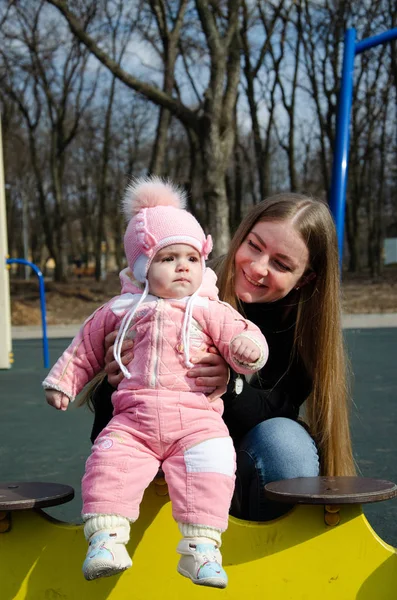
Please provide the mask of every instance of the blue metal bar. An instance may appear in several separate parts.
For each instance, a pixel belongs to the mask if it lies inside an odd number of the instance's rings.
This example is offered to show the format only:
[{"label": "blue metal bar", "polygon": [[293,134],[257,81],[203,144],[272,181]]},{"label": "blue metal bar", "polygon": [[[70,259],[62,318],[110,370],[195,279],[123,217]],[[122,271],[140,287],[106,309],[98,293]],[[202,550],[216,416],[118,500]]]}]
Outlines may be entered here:
[{"label": "blue metal bar", "polygon": [[43,340],[43,353],[44,367],[47,368],[49,367],[49,357],[48,342],[46,320],[46,309],[45,292],[44,279],[42,273],[38,267],[33,263],[24,259],[20,259],[10,258],[11,259],[6,259],[6,263],[9,264],[15,263],[30,266],[35,272],[38,277],[39,283],[40,298],[41,310],[42,330]]},{"label": "blue metal bar", "polygon": [[367,38],[356,44],[355,53],[356,55],[361,53],[369,49],[378,45],[386,43],[395,39],[397,39],[397,28],[389,30],[375,36]]},{"label": "blue metal bar", "polygon": [[349,154],[349,131],[353,89],[353,79],[356,30],[352,28],[346,31],[344,41],[344,50],[341,83],[339,94],[335,139],[334,157],[331,184],[330,197],[330,208],[335,221],[338,239],[338,245],[340,264],[342,264],[343,254],[344,229],[345,219],[346,196]]}]

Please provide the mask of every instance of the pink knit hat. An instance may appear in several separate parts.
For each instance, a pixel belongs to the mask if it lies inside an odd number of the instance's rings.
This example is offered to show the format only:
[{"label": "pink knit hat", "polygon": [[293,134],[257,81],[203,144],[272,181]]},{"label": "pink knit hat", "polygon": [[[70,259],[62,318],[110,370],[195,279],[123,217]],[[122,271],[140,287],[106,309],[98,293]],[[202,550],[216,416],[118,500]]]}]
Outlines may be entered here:
[{"label": "pink knit hat", "polygon": [[128,225],[124,238],[124,245],[128,264],[136,279],[141,283],[145,282],[148,270],[155,255],[160,249],[172,244],[186,244],[193,247],[200,253],[204,268],[204,263],[212,249],[212,240],[210,235],[206,236],[198,221],[188,212],[184,209],[186,205],[186,196],[185,192],[173,184],[158,177],[153,176],[134,180],[127,188],[123,201],[123,209],[128,221]]}]

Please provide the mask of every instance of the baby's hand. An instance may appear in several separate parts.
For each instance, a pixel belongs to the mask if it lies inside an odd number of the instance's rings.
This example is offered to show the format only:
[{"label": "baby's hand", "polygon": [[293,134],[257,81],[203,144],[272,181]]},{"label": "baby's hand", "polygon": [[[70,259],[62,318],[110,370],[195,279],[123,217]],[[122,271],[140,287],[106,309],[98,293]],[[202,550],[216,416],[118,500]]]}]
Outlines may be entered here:
[{"label": "baby's hand", "polygon": [[231,351],[233,358],[242,363],[246,364],[250,364],[254,363],[259,359],[261,354],[257,344],[248,338],[241,336],[235,339],[231,344]]},{"label": "baby's hand", "polygon": [[45,392],[46,400],[48,404],[59,410],[66,411],[70,401],[67,395],[63,393],[56,390],[47,389]]}]

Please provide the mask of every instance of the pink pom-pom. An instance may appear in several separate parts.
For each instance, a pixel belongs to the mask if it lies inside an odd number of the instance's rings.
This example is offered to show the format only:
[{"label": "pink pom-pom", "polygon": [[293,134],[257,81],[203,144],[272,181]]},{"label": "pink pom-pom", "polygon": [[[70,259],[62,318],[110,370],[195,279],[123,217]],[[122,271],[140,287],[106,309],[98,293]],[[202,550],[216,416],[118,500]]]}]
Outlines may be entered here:
[{"label": "pink pom-pom", "polygon": [[127,222],[142,209],[160,206],[170,206],[182,209],[186,207],[187,200],[186,193],[179,187],[168,181],[156,176],[136,179],[131,182],[126,189],[122,203],[122,206]]}]

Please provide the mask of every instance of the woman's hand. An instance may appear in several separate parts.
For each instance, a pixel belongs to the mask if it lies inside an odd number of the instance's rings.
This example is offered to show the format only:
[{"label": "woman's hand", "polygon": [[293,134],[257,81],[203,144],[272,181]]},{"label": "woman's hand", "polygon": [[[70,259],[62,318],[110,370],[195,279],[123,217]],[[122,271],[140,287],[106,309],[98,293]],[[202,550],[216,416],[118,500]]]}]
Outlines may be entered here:
[{"label": "woman's hand", "polygon": [[214,401],[223,395],[226,390],[229,377],[229,369],[227,363],[219,354],[215,347],[210,347],[207,353],[198,359],[192,358],[191,361],[197,363],[193,368],[188,371],[187,375],[195,379],[196,386],[213,387],[216,389],[206,398],[210,401]]},{"label": "woman's hand", "polygon": [[[112,387],[117,388],[118,384],[123,380],[124,376],[120,369],[119,365],[114,358],[113,354],[114,344],[118,332],[117,330],[108,334],[105,338],[105,370],[109,383]],[[121,349],[121,358],[124,365],[128,364],[133,359],[133,348],[134,344],[133,340],[128,339],[124,339]]]}]

